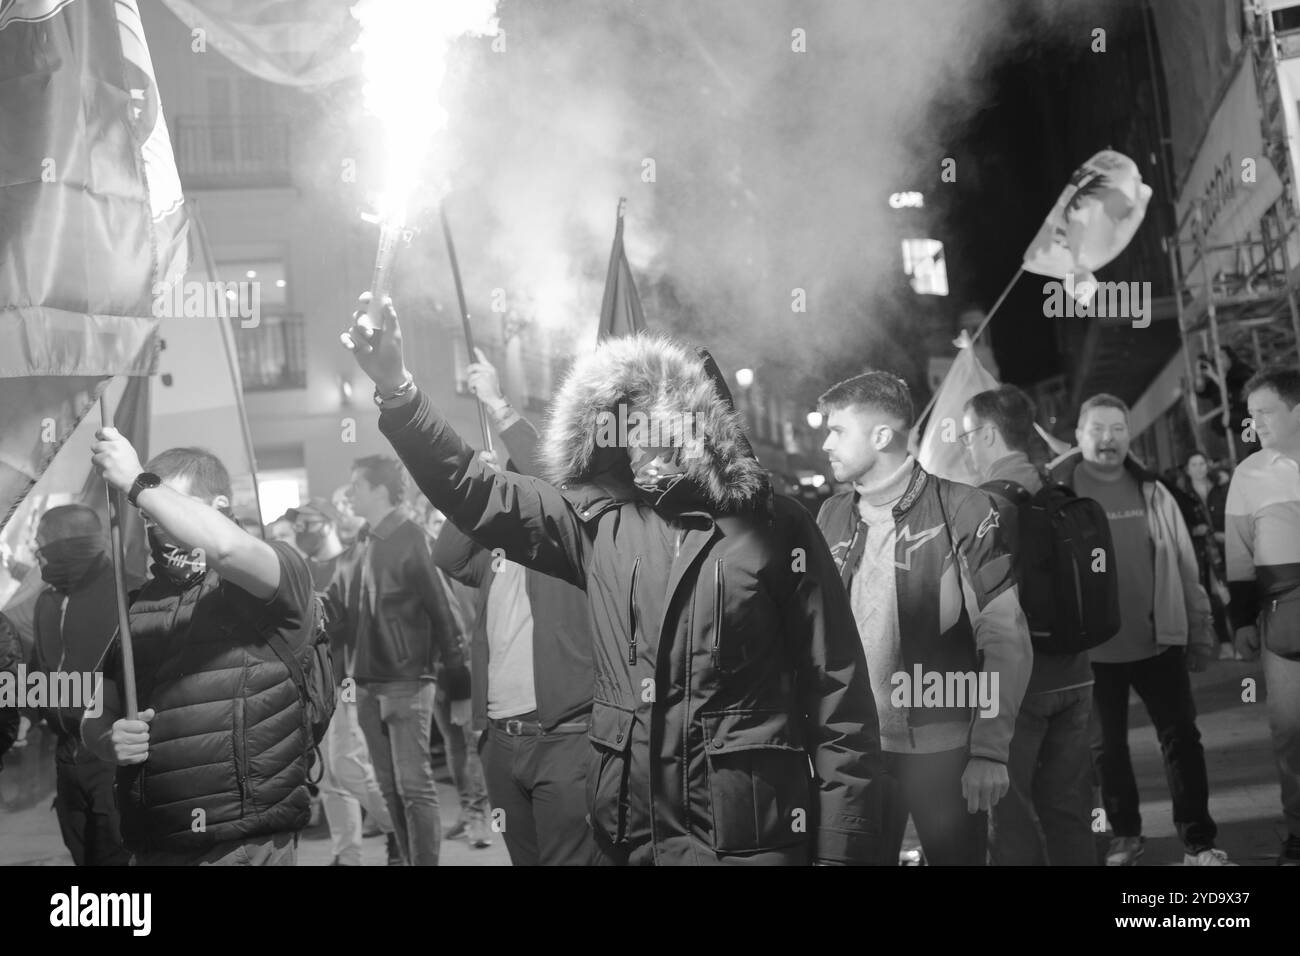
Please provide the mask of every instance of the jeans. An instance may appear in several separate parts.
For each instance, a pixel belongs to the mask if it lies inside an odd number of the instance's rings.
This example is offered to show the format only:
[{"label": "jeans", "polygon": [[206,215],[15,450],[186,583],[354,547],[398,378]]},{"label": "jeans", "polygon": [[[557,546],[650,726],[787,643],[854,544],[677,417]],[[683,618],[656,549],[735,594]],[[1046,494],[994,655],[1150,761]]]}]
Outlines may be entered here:
[{"label": "jeans", "polygon": [[596,860],[596,847],[586,819],[586,772],[592,748],[586,733],[513,736],[491,724],[483,734],[482,757],[491,803],[502,815],[494,820],[494,829],[499,823],[513,865],[590,865]]},{"label": "jeans", "polygon": [[342,865],[361,865],[362,831],[362,807],[385,833],[392,833],[394,828],[387,804],[378,784],[367,750],[365,737],[359,725],[357,703],[340,699],[320,749],[324,760],[324,770],[319,786],[323,808],[331,835],[333,854]]},{"label": "jeans", "polygon": [[1275,759],[1280,781],[1283,812],[1289,835],[1300,839],[1300,661],[1284,658],[1266,649],[1261,650],[1267,694],[1267,709]]},{"label": "jeans", "polygon": [[437,787],[429,753],[429,741],[436,685],[428,681],[397,681],[357,684],[358,719],[369,748],[379,787],[388,806],[398,844],[403,849],[408,863],[417,866],[438,866],[441,834]]},{"label": "jeans", "polygon": [[1176,828],[1189,854],[1214,846],[1217,828],[1208,811],[1208,779],[1183,648],[1174,646],[1149,659],[1119,664],[1092,663],[1094,675],[1092,745],[1107,819],[1116,837],[1141,835],[1140,801],[1128,746],[1129,690],[1136,690],[1150,716],[1160,742]]},{"label": "jeans", "polygon": [[460,822],[467,823],[473,819],[485,819],[488,809],[488,796],[484,780],[484,770],[478,752],[471,744],[473,732],[469,725],[458,726],[451,723],[451,701],[445,694],[439,691],[435,697],[434,720],[445,745],[448,768],[459,797]]},{"label": "jeans", "polygon": [[994,807],[991,823],[991,857],[996,866],[1091,866],[1097,863],[1091,824],[1091,756],[1089,746],[1089,720],[1092,707],[1092,687],[1079,687],[1066,690],[1026,695],[1019,710],[1008,761],[1009,791]]},{"label": "jeans", "polygon": [[887,752],[883,753],[885,773],[897,784],[889,789],[884,812],[882,850],[886,863],[897,865],[909,814],[914,821],[927,864],[934,866],[984,866],[987,862],[987,812],[969,813],[960,781],[969,758],[968,751],[964,748],[930,754],[910,754]]},{"label": "jeans", "polygon": [[63,840],[76,866],[128,866],[131,856],[122,845],[119,816],[114,796],[115,765],[95,758],[84,747],[78,752],[74,746],[72,758],[66,757],[61,747],[56,762],[56,790],[55,807]]},{"label": "jeans", "polygon": [[134,854],[132,866],[296,866],[298,832],[284,831],[275,834],[221,842],[205,850],[185,851],[158,851]]}]

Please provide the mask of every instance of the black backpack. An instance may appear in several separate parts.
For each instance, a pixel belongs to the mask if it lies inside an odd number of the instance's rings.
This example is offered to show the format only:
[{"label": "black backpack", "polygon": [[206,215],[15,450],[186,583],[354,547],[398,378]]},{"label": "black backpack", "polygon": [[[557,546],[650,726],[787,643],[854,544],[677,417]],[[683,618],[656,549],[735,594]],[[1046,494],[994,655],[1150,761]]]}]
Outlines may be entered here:
[{"label": "black backpack", "polygon": [[[312,744],[312,765],[320,767],[323,777],[323,762],[320,758],[319,746],[326,733],[336,707],[336,685],[323,602],[319,594],[314,594],[312,604],[313,617],[306,643],[296,655],[283,636],[274,630],[268,630],[267,644],[286,666],[299,693],[303,708],[304,724]],[[309,783],[319,783],[320,776],[312,779],[309,772]]]},{"label": "black backpack", "polygon": [[1106,512],[1097,501],[1077,496],[1070,488],[1045,476],[1043,487],[1033,496],[1020,484],[1004,480],[989,481],[980,487],[1004,497],[1018,507],[1019,541],[1014,543],[1019,575],[1019,598],[1028,623],[1035,651],[1048,654],[1074,654],[1098,646],[1120,630],[1120,612],[1114,551]]}]

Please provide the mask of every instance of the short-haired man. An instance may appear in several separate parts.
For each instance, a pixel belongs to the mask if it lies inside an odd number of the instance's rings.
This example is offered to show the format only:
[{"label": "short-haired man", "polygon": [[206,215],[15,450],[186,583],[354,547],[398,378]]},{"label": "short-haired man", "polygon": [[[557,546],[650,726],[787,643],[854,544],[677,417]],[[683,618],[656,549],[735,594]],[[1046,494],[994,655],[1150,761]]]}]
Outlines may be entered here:
[{"label": "short-haired man", "polygon": [[397,459],[373,454],[354,462],[349,498],[354,513],[367,521],[355,545],[341,556],[329,587],[329,605],[343,609],[348,632],[354,635],[358,719],[407,864],[419,866],[437,866],[442,835],[437,788],[429,748],[437,683],[449,695],[454,723],[464,725],[470,718],[470,679],[464,653],[464,636],[432,556],[432,540],[404,514],[405,478]]},{"label": "short-haired man", "polygon": [[[930,865],[986,865],[987,815],[1009,788],[1007,765],[1017,714],[1033,662],[1027,625],[1020,608],[1011,557],[1003,543],[996,505],[983,491],[929,474],[906,450],[914,414],[910,393],[904,381],[884,371],[871,371],[836,384],[818,400],[829,431],[824,445],[836,480],[853,485],[824,503],[817,518],[848,591],[872,678],[886,770],[897,782],[892,809],[885,817],[886,852],[897,862],[909,812]],[[933,694],[934,679],[955,692]]]},{"label": "short-haired man", "polygon": [[1134,689],[1145,705],[1160,738],[1177,831],[1184,844],[1186,865],[1227,865],[1226,853],[1213,847],[1218,830],[1208,810],[1208,778],[1187,670],[1202,670],[1216,652],[1209,599],[1201,584],[1192,540],[1175,498],[1157,478],[1129,455],[1128,406],[1114,395],[1098,394],[1082,403],[1076,430],[1078,448],[1054,462],[1051,475],[1081,496],[1095,500],[1107,511],[1117,567],[1121,625],[1116,635],[1089,651],[1093,674],[1093,749],[1106,815],[1114,834],[1106,858],[1107,865],[1134,865],[1143,852],[1139,795],[1128,748],[1129,694]]},{"label": "short-haired man", "polygon": [[[83,503],[53,507],[41,515],[36,532],[37,554],[46,588],[39,594],[34,611],[31,670],[46,674],[52,688],[56,686],[55,674],[69,675],[77,687],[83,686],[83,676],[102,672],[103,662],[116,633],[114,569],[105,549],[106,541],[99,515]],[[113,791],[115,764],[101,759],[82,743],[80,729],[83,707],[52,701],[40,713],[56,737],[56,808],[64,842],[76,865],[127,865],[131,857],[123,847]]]},{"label": "short-haired man", "polygon": [[[333,843],[331,866],[361,866],[362,808],[386,836],[390,866],[402,863],[389,810],[378,785],[358,719],[355,692],[350,683],[348,693],[341,692],[343,682],[353,677],[352,664],[355,653],[344,620],[330,619],[329,626],[331,655],[340,689],[333,718],[321,746],[323,772],[319,785],[321,802]],[[295,533],[295,544],[308,558],[315,591],[325,594],[344,549],[336,531],[342,516],[326,498],[312,498],[298,508],[291,508],[285,515]]]},{"label": "short-haired man", "polygon": [[104,759],[118,762],[117,789],[124,841],[138,865],[294,865],[298,833],[311,816],[307,774],[313,744],[298,687],[282,655],[301,655],[313,637],[318,611],[306,559],[284,542],[265,542],[243,530],[232,518],[230,474],[213,454],[197,447],[165,450],[142,468],[133,446],[112,427],[97,431],[92,460],[99,473],[145,515],[154,575],[130,604],[130,624],[140,711],[135,720],[124,716],[122,657],[116,642],[106,662],[102,714],[83,718],[82,733],[87,745]]},{"label": "short-haired man", "polygon": [[[1091,830],[1089,724],[1093,678],[1087,653],[1055,654],[1035,650],[1029,682],[1017,718],[1008,764],[1010,790],[992,811],[990,855],[995,865],[1088,866],[1098,862]],[[972,469],[997,504],[1003,540],[1019,563],[1019,505],[1008,496],[1010,481],[1032,497],[1042,489],[1043,481],[1029,454],[1034,433],[1034,406],[1028,395],[1014,386],[1006,385],[974,395],[964,406],[961,438]]]},{"label": "short-haired man", "polygon": [[1268,714],[1288,835],[1279,857],[1279,865],[1300,866],[1300,372],[1292,367],[1262,370],[1247,382],[1244,390],[1253,428],[1263,447],[1240,463],[1231,479],[1226,506],[1226,561],[1231,600],[1229,607],[1240,653],[1249,660],[1262,654],[1267,691]]}]

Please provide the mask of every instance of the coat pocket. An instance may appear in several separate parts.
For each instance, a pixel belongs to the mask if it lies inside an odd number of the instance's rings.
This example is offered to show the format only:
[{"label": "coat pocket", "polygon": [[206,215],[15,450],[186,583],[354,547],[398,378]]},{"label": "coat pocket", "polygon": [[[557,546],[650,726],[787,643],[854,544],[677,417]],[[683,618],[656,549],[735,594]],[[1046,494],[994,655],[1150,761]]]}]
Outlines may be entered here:
[{"label": "coat pocket", "polygon": [[592,827],[609,842],[617,844],[625,838],[627,829],[630,764],[629,753],[634,717],[632,710],[595,700],[588,737],[594,746],[593,762],[587,776],[587,804]]},{"label": "coat pocket", "polygon": [[808,756],[799,742],[797,728],[784,711],[755,711],[751,710],[702,715],[707,762],[713,848],[720,853],[738,853],[777,849],[797,845],[809,839],[812,793],[812,777]]},{"label": "coat pocket", "polygon": [[1289,659],[1300,659],[1300,587],[1276,597],[1265,599],[1259,620],[1261,645],[1273,653]]}]

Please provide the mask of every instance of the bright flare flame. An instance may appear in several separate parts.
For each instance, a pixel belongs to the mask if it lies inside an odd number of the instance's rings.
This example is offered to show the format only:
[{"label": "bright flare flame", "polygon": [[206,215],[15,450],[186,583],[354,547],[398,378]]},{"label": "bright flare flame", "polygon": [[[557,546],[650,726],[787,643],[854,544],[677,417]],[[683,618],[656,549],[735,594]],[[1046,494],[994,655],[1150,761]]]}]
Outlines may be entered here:
[{"label": "bright flare flame", "polygon": [[364,97],[366,109],[380,120],[384,153],[382,183],[376,212],[381,220],[402,222],[405,208],[418,184],[419,172],[436,134],[447,126],[448,114],[438,101],[447,68],[448,53],[453,42],[463,35],[496,35],[495,0],[361,0],[350,9],[362,26],[356,46],[364,58]]}]

